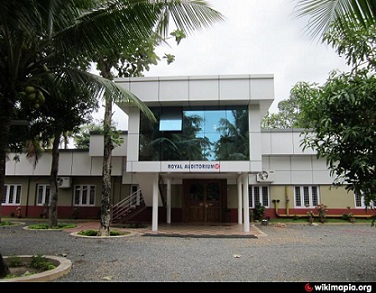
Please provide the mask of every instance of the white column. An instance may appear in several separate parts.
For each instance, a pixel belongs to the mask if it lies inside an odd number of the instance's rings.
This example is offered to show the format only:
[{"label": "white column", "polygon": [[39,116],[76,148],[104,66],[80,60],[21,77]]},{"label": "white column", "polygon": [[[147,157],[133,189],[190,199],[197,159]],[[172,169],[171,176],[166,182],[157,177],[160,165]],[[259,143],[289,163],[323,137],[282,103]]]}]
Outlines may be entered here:
[{"label": "white column", "polygon": [[159,191],[158,186],[158,178],[159,174],[157,172],[154,176],[153,181],[153,185],[152,204],[152,231],[158,231],[158,205],[159,207],[158,200]]},{"label": "white column", "polygon": [[238,203],[238,224],[242,224],[243,222],[243,215],[242,217],[243,212],[242,201],[242,177],[240,174],[239,177],[237,179],[237,185]]},{"label": "white column", "polygon": [[171,222],[171,178],[167,178],[166,182],[167,186],[167,208],[167,224],[170,224]]},{"label": "white column", "polygon": [[249,208],[249,194],[248,190],[249,184],[249,176],[248,174],[244,174],[243,177],[243,200],[244,218],[244,232],[249,232],[250,230]]}]

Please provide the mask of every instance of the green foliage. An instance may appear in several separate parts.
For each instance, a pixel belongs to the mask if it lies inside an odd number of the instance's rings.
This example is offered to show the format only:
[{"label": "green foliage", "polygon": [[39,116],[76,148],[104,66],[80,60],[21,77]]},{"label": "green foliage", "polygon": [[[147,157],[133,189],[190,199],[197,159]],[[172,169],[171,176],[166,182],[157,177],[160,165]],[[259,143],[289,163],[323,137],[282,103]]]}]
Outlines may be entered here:
[{"label": "green foliage", "polygon": [[20,257],[18,256],[12,256],[10,257],[9,258],[9,266],[12,267],[19,267],[23,265],[23,263]]},{"label": "green foliage", "polygon": [[346,60],[347,64],[352,68],[352,71],[358,71],[362,69],[367,69],[375,72],[376,66],[375,52],[376,48],[376,24],[371,24],[364,26],[354,22],[335,22],[330,25],[330,29],[324,34],[323,41],[332,46],[336,51],[339,56],[343,56]]},{"label": "green foliage", "polygon": [[254,214],[254,219],[257,220],[261,220],[263,218],[264,214],[266,208],[261,203],[257,202],[255,205],[254,211],[253,216]]},{"label": "green foliage", "polygon": [[[104,134],[103,125],[93,124],[85,124],[81,126],[79,131],[75,134],[73,136],[75,143],[75,147],[78,149],[89,149],[90,143],[90,134],[93,132],[97,132],[103,135]],[[116,125],[112,125],[110,128],[110,134],[114,146],[119,146],[124,142],[124,138],[121,137],[122,131],[116,129]]]},{"label": "green foliage", "polygon": [[41,255],[35,255],[32,257],[32,261],[30,263],[30,267],[44,271],[49,270],[56,268],[56,266],[47,259]]},{"label": "green foliage", "polygon": [[371,218],[371,222],[372,220],[371,225],[372,227],[376,227],[376,215],[373,215]]},{"label": "green foliage", "polygon": [[358,23],[364,26],[368,25],[370,23],[375,23],[376,17],[376,6],[374,0],[359,0],[355,1],[349,0],[332,0],[328,1],[316,0],[298,0],[295,10],[296,17],[309,16],[310,20],[307,25],[306,28],[309,34],[314,37],[326,33],[331,24],[335,21],[342,23],[350,20],[355,23]]},{"label": "green foliage", "polygon": [[332,75],[325,85],[319,89],[319,93],[311,102],[304,105],[303,109],[305,117],[312,122],[312,131],[304,131],[303,148],[311,148],[317,151],[319,157],[325,158],[332,175],[336,176],[335,184],[339,185],[346,184],[346,188],[356,193],[364,195],[366,200],[366,205],[376,198],[376,181],[374,152],[376,140],[376,77],[363,70],[354,75],[350,73],[346,74]]},{"label": "green foliage", "polygon": [[[288,217],[282,217],[274,218],[269,221],[272,223],[279,223],[277,222],[286,223],[306,224],[309,219],[309,215],[307,212],[307,216],[302,216],[292,215]],[[343,215],[339,215],[338,217],[332,217],[326,218],[325,223],[332,224],[348,224],[349,220],[343,218]],[[363,218],[358,218],[357,217],[356,222],[360,224],[371,224],[372,220],[368,218],[369,219]],[[314,218],[314,213],[313,216]]]},{"label": "green foliage", "polygon": [[313,224],[315,216],[313,211],[311,210],[307,212],[308,220],[311,224],[312,222]]},{"label": "green foliage", "polygon": [[10,226],[15,225],[15,223],[8,221],[1,221],[0,224],[0,226]]},{"label": "green foliage", "polygon": [[[98,236],[99,234],[100,233],[96,230],[92,229],[87,229],[89,230],[83,230],[79,232],[78,231],[78,235],[87,236]],[[130,233],[131,232],[123,232],[114,230],[110,230],[110,236],[115,236],[126,235]]]},{"label": "green foliage", "polygon": [[327,211],[327,206],[323,204],[320,204],[316,206],[316,210],[318,211],[318,216],[320,220],[320,222],[324,223],[326,219]]},{"label": "green foliage", "polygon": [[170,35],[175,37],[175,42],[176,40],[177,45],[179,45],[182,39],[186,38],[186,33],[185,35],[184,31],[180,30],[176,30],[172,32],[171,31]]},{"label": "green foliage", "polygon": [[56,225],[58,226],[50,227],[49,224],[41,223],[42,224],[38,224],[30,225],[27,227],[30,229],[40,230],[51,229],[67,229],[74,228],[78,225],[75,224],[69,223],[63,223]]},{"label": "green foliage", "polygon": [[149,38],[143,38],[120,44],[116,48],[112,48],[101,52],[96,59],[97,64],[97,68],[100,72],[102,76],[112,79],[115,77],[129,77],[142,76],[142,72],[150,70],[150,65],[157,65],[161,58],[155,53],[155,49],[161,41],[161,37],[151,32]]},{"label": "green foliage", "polygon": [[171,54],[165,53],[166,54],[162,57],[165,58],[167,60],[167,64],[170,64],[175,61],[175,56]]},{"label": "green foliage", "polygon": [[304,97],[301,101],[301,109],[303,121],[306,121],[302,143],[303,149],[311,148],[316,151],[319,158],[325,158],[331,173],[335,178],[334,185],[345,185],[346,189],[363,196],[368,207],[371,202],[376,200],[376,172],[375,167],[376,123],[376,85],[374,53],[376,48],[375,25],[365,27],[352,22],[333,23],[325,38],[327,42],[337,48],[337,52],[344,55],[348,63],[352,68],[351,72],[344,73],[333,71],[324,85],[320,86],[314,85],[309,85],[308,90],[302,93]]},{"label": "green foliage", "polygon": [[37,272],[31,272],[27,271],[20,276],[20,275],[13,274],[9,274],[4,278],[7,279],[11,279],[19,277],[27,276],[32,275],[38,272],[43,272],[49,270],[55,269],[56,267],[54,264],[45,257],[41,255],[33,255],[31,261],[23,261],[21,257],[19,256],[12,256],[7,259],[9,259],[9,263],[8,267],[16,268],[21,267],[26,267],[32,269],[33,269]]},{"label": "green foliage", "polygon": [[304,117],[301,111],[301,106],[304,101],[311,96],[314,89],[315,84],[310,84],[306,82],[298,82],[291,90],[289,99],[283,100],[279,102],[278,107],[278,113],[272,113],[268,112],[264,117],[262,122],[261,127],[267,129],[283,129],[300,128],[307,127],[309,123]]},{"label": "green foliage", "polygon": [[[193,3],[182,1],[74,1],[56,0],[47,5],[44,1],[21,1],[3,1],[0,16],[0,76],[5,77],[0,79],[0,138],[0,165],[4,165],[7,151],[12,147],[22,149],[26,134],[30,139],[48,142],[53,137],[57,149],[62,132],[75,131],[79,125],[86,122],[87,114],[95,108],[96,98],[110,95],[113,100],[120,100],[133,103],[152,119],[150,111],[135,95],[111,82],[109,76],[101,77],[87,72],[88,63],[102,60],[98,55],[104,52],[109,56],[111,48],[122,48],[155,35],[165,39],[172,17],[178,29],[187,32],[210,25],[223,19],[222,15],[204,2],[200,1]],[[25,127],[11,130],[11,121],[20,119],[32,122],[33,131]],[[5,169],[3,168],[0,181],[4,181]],[[4,186],[0,183],[0,194],[4,194]],[[25,102],[26,99],[34,101],[38,97],[38,103]],[[35,94],[26,94],[26,91],[36,90]],[[58,170],[58,162],[52,167]],[[56,194],[52,194],[52,198],[57,200]],[[52,176],[58,171],[51,170]],[[182,34],[176,36],[181,40]],[[155,58],[150,62],[155,64]],[[50,204],[55,206],[56,202]]]},{"label": "green foliage", "polygon": [[93,229],[89,229],[87,230],[83,230],[77,233],[80,235],[87,236],[98,236],[98,231]]},{"label": "green foliage", "polygon": [[342,219],[348,221],[353,218],[353,213],[349,212],[351,213],[346,213],[342,215]]}]

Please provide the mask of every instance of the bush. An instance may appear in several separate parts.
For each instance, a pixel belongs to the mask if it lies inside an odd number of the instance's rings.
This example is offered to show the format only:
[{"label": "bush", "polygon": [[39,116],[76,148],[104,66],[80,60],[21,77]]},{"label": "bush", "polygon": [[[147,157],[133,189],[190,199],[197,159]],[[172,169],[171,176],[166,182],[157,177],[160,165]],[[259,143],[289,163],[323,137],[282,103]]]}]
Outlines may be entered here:
[{"label": "bush", "polygon": [[[87,236],[98,236],[98,231],[93,229],[89,229],[87,230],[83,230],[79,232],[78,231],[78,235]],[[116,236],[128,234],[131,232],[122,232],[114,230],[110,230],[110,236]]]},{"label": "bush", "polygon": [[255,204],[254,213],[254,219],[257,220],[261,220],[263,218],[264,214],[266,208],[262,205],[260,204],[262,203],[257,203]]},{"label": "bush", "polygon": [[13,256],[8,259],[10,259],[9,264],[10,267],[19,267],[23,265],[21,258],[17,256]]},{"label": "bush", "polygon": [[54,265],[44,257],[40,255],[37,255],[33,256],[32,260],[30,263],[30,267],[37,269],[44,270],[42,271],[50,270],[56,268],[56,266]]}]

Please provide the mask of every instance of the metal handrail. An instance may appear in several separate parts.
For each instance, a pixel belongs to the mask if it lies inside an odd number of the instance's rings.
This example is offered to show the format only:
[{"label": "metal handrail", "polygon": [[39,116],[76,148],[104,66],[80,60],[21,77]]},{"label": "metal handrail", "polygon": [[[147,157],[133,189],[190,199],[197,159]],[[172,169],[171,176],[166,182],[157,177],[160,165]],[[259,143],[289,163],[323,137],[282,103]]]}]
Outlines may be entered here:
[{"label": "metal handrail", "polygon": [[131,212],[134,209],[138,206],[144,206],[145,204],[141,191],[141,189],[138,189],[138,190],[128,196],[116,204],[112,206],[112,221],[115,221],[120,219]]}]

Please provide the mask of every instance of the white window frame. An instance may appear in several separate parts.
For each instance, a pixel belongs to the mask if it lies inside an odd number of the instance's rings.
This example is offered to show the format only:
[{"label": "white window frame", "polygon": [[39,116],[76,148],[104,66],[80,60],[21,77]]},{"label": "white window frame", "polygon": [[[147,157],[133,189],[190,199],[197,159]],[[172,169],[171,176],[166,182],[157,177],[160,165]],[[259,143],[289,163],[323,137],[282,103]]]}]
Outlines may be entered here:
[{"label": "white window frame", "polygon": [[311,209],[316,207],[320,202],[319,186],[314,185],[312,186],[302,185],[304,186],[294,186],[294,207],[297,208],[307,208]]},{"label": "white window frame", "polygon": [[2,205],[19,205],[21,204],[22,192],[22,185],[20,184],[5,184],[4,187],[5,188],[5,192],[3,198]]},{"label": "white window frame", "polygon": [[75,185],[74,187],[73,200],[73,206],[95,206],[96,200],[96,185],[87,185],[83,184],[81,185]]},{"label": "white window frame", "polygon": [[39,184],[37,185],[36,198],[36,205],[39,206],[49,205],[50,203],[51,197],[50,188],[50,184]]},{"label": "white window frame", "polygon": [[[365,204],[364,197],[363,195],[355,194],[354,195],[354,204],[355,208],[359,209],[372,208],[376,208],[376,205],[374,201],[371,201],[369,206],[366,206]],[[359,204],[360,201],[360,206]]]},{"label": "white window frame", "polygon": [[263,206],[266,208],[270,208],[270,195],[269,186],[265,185],[249,185],[249,190],[248,188],[249,196],[249,208],[255,208],[255,203],[258,202]]}]

